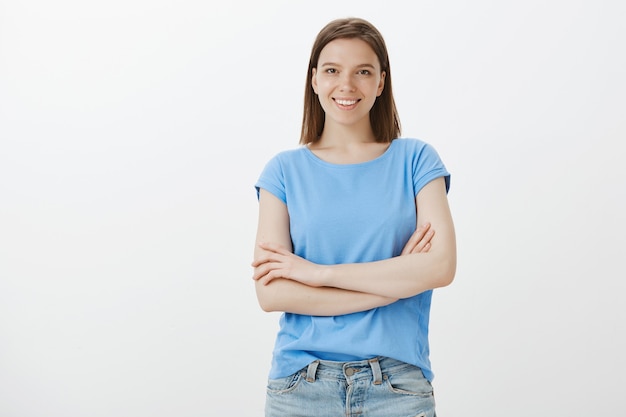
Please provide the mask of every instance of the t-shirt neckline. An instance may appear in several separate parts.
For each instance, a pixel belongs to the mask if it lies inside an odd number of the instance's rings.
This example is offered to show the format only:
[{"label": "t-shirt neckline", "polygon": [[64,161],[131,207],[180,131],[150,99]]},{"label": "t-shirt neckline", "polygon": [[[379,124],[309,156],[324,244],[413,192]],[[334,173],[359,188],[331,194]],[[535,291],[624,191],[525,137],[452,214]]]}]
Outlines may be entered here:
[{"label": "t-shirt neckline", "polygon": [[383,153],[373,159],[366,161],[355,163],[343,164],[339,164],[326,161],[321,158],[314,153],[307,145],[303,145],[303,149],[308,156],[310,158],[317,163],[328,167],[339,168],[352,168],[364,166],[373,164],[378,162],[384,159],[391,153],[391,149],[397,139],[393,139]]}]

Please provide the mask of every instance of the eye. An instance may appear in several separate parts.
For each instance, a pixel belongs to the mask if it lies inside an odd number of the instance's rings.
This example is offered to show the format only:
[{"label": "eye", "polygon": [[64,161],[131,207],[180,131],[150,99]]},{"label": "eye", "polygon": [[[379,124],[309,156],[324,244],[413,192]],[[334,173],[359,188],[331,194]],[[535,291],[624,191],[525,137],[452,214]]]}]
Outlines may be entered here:
[{"label": "eye", "polygon": [[361,69],[363,70],[359,70],[358,73],[360,75],[370,75],[371,73],[370,71],[366,69]]},{"label": "eye", "polygon": [[325,71],[327,74],[333,74],[337,73],[337,70],[334,68],[329,68],[325,69]]}]

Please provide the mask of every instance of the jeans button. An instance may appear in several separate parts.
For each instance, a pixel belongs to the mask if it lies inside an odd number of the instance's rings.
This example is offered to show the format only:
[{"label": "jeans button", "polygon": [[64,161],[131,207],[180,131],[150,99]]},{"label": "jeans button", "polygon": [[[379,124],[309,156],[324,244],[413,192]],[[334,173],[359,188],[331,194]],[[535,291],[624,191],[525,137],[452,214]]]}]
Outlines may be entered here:
[{"label": "jeans button", "polygon": [[348,368],[345,370],[345,374],[349,377],[354,375],[357,371],[355,368]]}]

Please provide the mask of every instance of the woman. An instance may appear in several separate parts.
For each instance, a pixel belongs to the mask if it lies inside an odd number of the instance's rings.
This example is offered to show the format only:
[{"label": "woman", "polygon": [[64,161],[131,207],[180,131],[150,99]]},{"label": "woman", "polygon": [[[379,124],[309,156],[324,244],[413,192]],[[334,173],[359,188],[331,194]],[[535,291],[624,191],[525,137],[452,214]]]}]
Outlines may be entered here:
[{"label": "woman", "polygon": [[263,311],[282,311],[268,383],[265,416],[435,416],[435,410],[429,354],[428,325],[432,290],[452,283],[456,268],[455,234],[447,198],[450,176],[433,147],[418,139],[400,138],[400,125],[392,92],[390,67],[385,43],[379,31],[365,19],[349,18],[332,21],[320,31],[313,46],[307,76],[300,148],[281,152],[269,161],[256,184],[259,200],[259,219],[253,265],[257,296]]}]

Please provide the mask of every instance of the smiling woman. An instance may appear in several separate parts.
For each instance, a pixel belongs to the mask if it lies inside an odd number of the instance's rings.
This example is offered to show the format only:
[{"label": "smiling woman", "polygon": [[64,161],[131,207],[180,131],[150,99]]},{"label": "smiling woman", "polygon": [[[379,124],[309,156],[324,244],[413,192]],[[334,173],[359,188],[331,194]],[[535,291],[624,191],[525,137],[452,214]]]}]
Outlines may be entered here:
[{"label": "smiling woman", "polygon": [[450,175],[432,145],[417,139],[400,137],[400,123],[392,93],[390,67],[386,47],[380,32],[366,20],[350,18],[331,21],[319,34],[312,49],[306,85],[301,147],[279,153],[268,162],[256,184],[259,200],[259,216],[253,268],[258,300],[263,310],[282,312],[267,389],[266,416],[409,415],[435,416],[432,375],[429,357],[428,326],[432,290],[452,283],[456,269],[455,233],[447,198]]},{"label": "smiling woman", "polygon": [[[376,99],[383,92],[386,72],[381,69],[376,55],[368,43],[357,38],[337,39],[330,43],[321,51],[318,67],[312,69],[312,87],[326,115],[325,129],[328,133],[331,124],[350,126],[351,129],[359,129],[371,135],[367,140],[375,142],[369,120],[369,111],[373,106]],[[344,52],[348,50],[352,52],[347,56]]]}]

